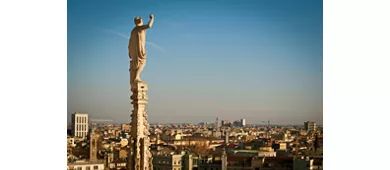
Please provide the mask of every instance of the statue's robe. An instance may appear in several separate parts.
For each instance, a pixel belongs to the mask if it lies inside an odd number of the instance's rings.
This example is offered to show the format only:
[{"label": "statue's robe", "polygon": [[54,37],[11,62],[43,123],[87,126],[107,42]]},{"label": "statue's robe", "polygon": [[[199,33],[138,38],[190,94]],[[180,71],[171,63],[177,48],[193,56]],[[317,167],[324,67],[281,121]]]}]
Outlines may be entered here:
[{"label": "statue's robe", "polygon": [[130,37],[128,49],[129,51],[129,57],[131,58],[130,67],[130,83],[132,84],[135,78],[135,75],[137,70],[140,66],[144,66],[146,63],[146,52],[145,48],[146,38],[146,29],[148,28],[147,24],[142,26],[136,26],[132,31]]}]

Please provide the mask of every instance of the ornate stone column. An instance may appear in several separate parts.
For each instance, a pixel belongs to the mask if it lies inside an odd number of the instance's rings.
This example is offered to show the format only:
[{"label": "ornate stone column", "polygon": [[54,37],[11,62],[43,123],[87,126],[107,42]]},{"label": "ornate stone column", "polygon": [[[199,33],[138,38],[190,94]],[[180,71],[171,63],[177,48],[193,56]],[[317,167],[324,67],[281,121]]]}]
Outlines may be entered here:
[{"label": "ornate stone column", "polygon": [[129,144],[129,148],[127,168],[129,170],[153,170],[152,163],[152,155],[150,151],[149,125],[147,121],[147,115],[146,106],[148,102],[147,100],[148,98],[147,96],[148,84],[144,82],[135,82],[131,87],[132,95],[131,97],[133,106],[133,110],[131,116],[131,126]]}]

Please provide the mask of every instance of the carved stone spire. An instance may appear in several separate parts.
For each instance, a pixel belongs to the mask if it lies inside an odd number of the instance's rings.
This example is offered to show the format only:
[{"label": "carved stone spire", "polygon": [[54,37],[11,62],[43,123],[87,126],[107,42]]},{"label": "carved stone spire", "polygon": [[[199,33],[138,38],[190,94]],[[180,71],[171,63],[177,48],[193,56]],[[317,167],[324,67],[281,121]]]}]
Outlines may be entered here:
[{"label": "carved stone spire", "polygon": [[147,121],[147,116],[146,109],[147,101],[148,97],[147,96],[148,84],[144,82],[135,82],[132,86],[131,90],[133,94],[131,97],[133,106],[133,110],[131,116],[132,120],[131,121],[131,127],[129,143],[130,148],[128,156],[127,170],[152,170],[152,155],[150,151],[149,125]]}]

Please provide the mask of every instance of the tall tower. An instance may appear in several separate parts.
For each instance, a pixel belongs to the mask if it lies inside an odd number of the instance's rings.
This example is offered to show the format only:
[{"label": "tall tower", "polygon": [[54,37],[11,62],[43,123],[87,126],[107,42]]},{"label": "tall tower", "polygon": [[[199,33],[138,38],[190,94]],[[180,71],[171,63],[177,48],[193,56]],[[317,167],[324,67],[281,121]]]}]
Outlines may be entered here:
[{"label": "tall tower", "polygon": [[216,124],[215,122],[216,127],[216,131],[219,132],[220,130],[219,121],[217,116],[216,120]]},{"label": "tall tower", "polygon": [[84,138],[88,135],[88,115],[89,114],[76,112],[72,114],[72,136]]},{"label": "tall tower", "polygon": [[216,119],[214,131],[214,137],[220,138],[221,136],[221,132],[219,122],[218,116]]},{"label": "tall tower", "polygon": [[224,140],[225,144],[228,144],[229,142],[229,134],[228,130],[223,131],[225,132],[224,135],[225,135],[225,139]]},{"label": "tall tower", "polygon": [[246,119],[241,119],[241,122],[240,120],[241,127],[244,127],[246,124]]},{"label": "tall tower", "polygon": [[153,170],[152,161],[152,155],[150,151],[149,125],[147,121],[147,116],[146,109],[147,101],[148,97],[147,96],[148,84],[144,82],[136,82],[132,85],[131,90],[133,94],[131,97],[133,106],[133,110],[131,116],[131,126],[129,143],[129,147],[127,169],[130,170]]},{"label": "tall tower", "polygon": [[94,129],[92,129],[92,132],[90,134],[90,161],[92,162],[97,161],[97,136],[94,131]]}]

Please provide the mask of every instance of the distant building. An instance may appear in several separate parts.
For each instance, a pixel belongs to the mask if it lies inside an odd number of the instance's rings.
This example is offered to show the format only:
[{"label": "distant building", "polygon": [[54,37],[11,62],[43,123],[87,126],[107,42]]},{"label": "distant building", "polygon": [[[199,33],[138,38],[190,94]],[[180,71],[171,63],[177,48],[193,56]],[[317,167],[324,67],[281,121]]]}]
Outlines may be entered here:
[{"label": "distant building", "polygon": [[87,161],[78,161],[71,163],[67,163],[67,170],[104,170],[104,161],[102,160],[93,162]]},{"label": "distant building", "polygon": [[322,158],[309,158],[305,157],[307,158],[300,158],[294,159],[293,169],[296,170],[323,170],[323,162]]},{"label": "distant building", "polygon": [[241,119],[240,124],[241,122],[241,127],[244,127],[246,124],[246,119]]},{"label": "distant building", "polygon": [[167,169],[172,170],[182,170],[182,159],[183,155],[181,154],[156,154],[158,155],[153,155],[153,168],[157,170],[163,170]]},{"label": "distant building", "polygon": [[125,132],[129,132],[131,127],[130,124],[121,124],[121,130]]},{"label": "distant building", "polygon": [[305,122],[304,123],[304,127],[307,132],[312,132],[316,131],[316,123],[315,122],[307,121]]},{"label": "distant building", "polygon": [[126,169],[126,164],[128,164],[124,161],[118,161],[116,162],[112,162],[108,164],[108,167],[110,167],[105,169],[111,169],[122,170]]},{"label": "distant building", "polygon": [[239,120],[237,120],[233,122],[233,126],[240,127],[241,125],[241,121]]},{"label": "distant building", "polygon": [[179,153],[165,154],[159,153],[154,155],[153,156],[153,168],[156,170],[228,170],[227,167],[227,156],[223,152],[222,156],[217,156],[220,158],[217,160],[212,158],[217,158],[215,157],[210,157],[200,158],[197,156],[187,153]]},{"label": "distant building", "polygon": [[221,123],[222,126],[231,126],[231,122],[228,120],[222,120]]},{"label": "distant building", "polygon": [[202,122],[200,123],[199,124],[199,125],[204,126],[206,126],[210,124],[209,122]]},{"label": "distant building", "polygon": [[212,144],[220,144],[224,143],[224,139],[212,137],[198,137],[190,136],[186,136],[180,139],[175,139],[171,141],[168,141],[168,143],[176,146],[193,146],[197,144],[199,144],[209,146]]},{"label": "distant building", "polygon": [[75,139],[72,137],[68,137],[67,140],[67,144],[71,147],[75,147],[76,146]]},{"label": "distant building", "polygon": [[84,113],[74,112],[76,113],[72,114],[72,136],[74,136],[84,138],[88,135],[88,114]]},{"label": "distant building", "polygon": [[222,135],[221,131],[212,131],[212,136],[218,138],[220,138]]},{"label": "distant building", "polygon": [[214,131],[212,132],[212,136],[215,137],[220,138],[222,134],[221,133],[220,127],[218,119],[218,116],[216,119]]},{"label": "distant building", "polygon": [[233,156],[249,156],[256,157],[254,156],[267,157],[276,157],[276,153],[273,149],[269,147],[269,150],[268,147],[266,149],[252,150],[236,150],[230,151],[230,155]]},{"label": "distant building", "polygon": [[233,122],[233,126],[240,127],[244,127],[246,124],[246,119],[239,119],[241,120],[237,120]]},{"label": "distant building", "polygon": [[153,155],[153,168],[156,170],[316,170],[323,169],[322,164],[322,158],[296,158],[287,156],[283,156],[277,157],[274,155],[268,155],[264,154],[256,155],[229,155],[223,150],[221,155],[215,155],[207,157],[199,157],[192,154],[186,153],[158,153]]}]

